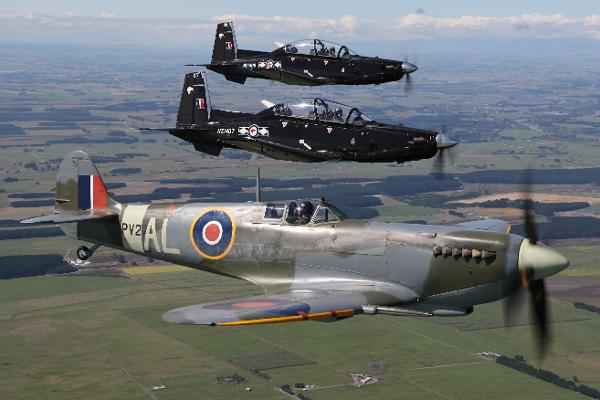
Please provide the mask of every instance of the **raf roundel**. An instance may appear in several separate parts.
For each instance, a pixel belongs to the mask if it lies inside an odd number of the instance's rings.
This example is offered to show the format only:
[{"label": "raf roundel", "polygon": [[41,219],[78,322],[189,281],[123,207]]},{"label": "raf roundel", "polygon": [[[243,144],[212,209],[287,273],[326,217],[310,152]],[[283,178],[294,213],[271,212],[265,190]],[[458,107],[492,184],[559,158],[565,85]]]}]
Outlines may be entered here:
[{"label": "raf roundel", "polygon": [[193,245],[197,252],[204,258],[211,260],[217,260],[226,256],[234,243],[236,226],[229,212],[223,209],[214,208],[206,210],[195,219],[190,228],[190,238]]}]

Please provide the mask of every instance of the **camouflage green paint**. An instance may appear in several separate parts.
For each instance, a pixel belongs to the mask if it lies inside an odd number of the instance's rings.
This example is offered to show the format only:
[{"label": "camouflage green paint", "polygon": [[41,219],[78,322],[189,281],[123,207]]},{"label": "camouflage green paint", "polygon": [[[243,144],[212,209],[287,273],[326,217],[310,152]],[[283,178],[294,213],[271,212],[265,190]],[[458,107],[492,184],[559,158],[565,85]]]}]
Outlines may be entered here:
[{"label": "camouflage green paint", "polygon": [[[297,290],[357,292],[367,304],[395,305],[427,311],[433,307],[463,307],[499,299],[514,289],[521,237],[497,231],[504,225],[500,223],[492,231],[477,227],[422,225],[346,220],[318,224],[292,225],[281,219],[265,219],[266,202],[216,204],[202,203],[180,204],[138,204],[122,205],[109,198],[107,206],[110,212],[97,216],[86,214],[86,220],[60,225],[68,234],[77,238],[115,248],[252,282],[268,293],[282,293]],[[220,259],[210,259],[202,256],[192,237],[193,223],[208,210],[223,210],[236,228],[232,230],[232,244],[224,250]],[[65,214],[77,214],[77,175],[97,175],[98,171],[84,152],[74,152],[65,158],[59,169],[56,192],[57,202],[56,211]],[[441,247],[457,251],[464,249],[493,252],[493,257],[483,258],[434,253],[434,249]]]}]

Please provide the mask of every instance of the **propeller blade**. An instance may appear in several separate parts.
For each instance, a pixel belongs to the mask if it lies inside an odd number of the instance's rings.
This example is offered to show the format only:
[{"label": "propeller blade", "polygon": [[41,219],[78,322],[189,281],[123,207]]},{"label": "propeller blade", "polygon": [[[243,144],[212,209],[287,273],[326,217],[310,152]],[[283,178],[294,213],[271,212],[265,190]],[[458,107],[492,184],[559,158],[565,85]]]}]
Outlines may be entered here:
[{"label": "propeller blade", "polygon": [[505,327],[509,327],[518,324],[519,319],[522,315],[522,311],[525,307],[527,303],[526,291],[521,288],[519,288],[504,299],[503,306],[504,310],[504,323]]},{"label": "propeller blade", "polygon": [[406,74],[405,76],[405,80],[404,91],[406,95],[410,94],[412,92],[413,86],[412,81],[410,77],[410,74]]},{"label": "propeller blade", "polygon": [[523,202],[524,218],[524,226],[526,238],[533,244],[537,244],[538,240],[538,235],[535,218],[535,213],[533,200],[531,198],[531,171],[528,169],[523,172],[523,188],[524,198]]},{"label": "propeller blade", "polygon": [[445,150],[443,149],[439,149],[438,152],[437,156],[435,157],[434,164],[432,172],[433,177],[436,179],[441,180],[445,179],[444,169],[445,165],[444,160],[444,156]]},{"label": "propeller blade", "polygon": [[539,278],[550,275],[568,266],[568,260],[549,248],[536,245],[538,241],[538,233],[535,218],[534,204],[531,193],[531,170],[527,169],[522,172],[523,214],[523,221],[526,240],[521,245],[521,249],[519,253],[518,270],[515,276],[519,280],[515,282],[520,288],[505,299],[505,324],[508,326],[514,323],[512,319],[521,307],[517,303],[523,295],[524,287],[528,287],[530,298],[531,322],[532,320],[540,361],[545,357],[551,340],[550,335],[548,317],[548,304],[546,298],[546,292],[544,280]]},{"label": "propeller blade", "polygon": [[547,317],[547,304],[545,286],[543,278],[529,282],[529,289],[531,296],[532,311],[534,319],[534,324],[540,358],[543,358],[547,351],[550,339],[548,322]]}]

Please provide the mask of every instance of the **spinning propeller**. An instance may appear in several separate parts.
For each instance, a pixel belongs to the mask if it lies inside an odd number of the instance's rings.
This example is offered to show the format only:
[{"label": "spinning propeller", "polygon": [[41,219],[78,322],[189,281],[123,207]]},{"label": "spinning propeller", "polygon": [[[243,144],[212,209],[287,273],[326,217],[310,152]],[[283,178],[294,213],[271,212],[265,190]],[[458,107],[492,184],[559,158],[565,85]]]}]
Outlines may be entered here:
[{"label": "spinning propeller", "polygon": [[446,164],[444,156],[445,152],[457,145],[459,142],[449,136],[446,132],[446,126],[442,126],[441,132],[436,136],[437,147],[438,151],[434,163],[432,175],[437,179],[444,179],[445,170]]},{"label": "spinning propeller", "polygon": [[412,90],[412,81],[410,77],[411,74],[418,70],[417,66],[407,61],[407,57],[405,57],[400,66],[400,68],[405,77],[405,93],[407,94],[411,92]]},{"label": "spinning propeller", "polygon": [[519,288],[505,299],[504,307],[505,325],[509,326],[514,324],[526,300],[526,287],[529,293],[535,335],[537,341],[540,360],[545,356],[550,341],[546,294],[544,278],[555,274],[568,267],[569,261],[557,251],[538,242],[538,234],[535,219],[534,204],[531,198],[530,170],[523,172],[524,177],[523,190],[524,197],[523,204],[523,220],[525,236],[520,248],[518,262],[518,270],[514,278]]}]

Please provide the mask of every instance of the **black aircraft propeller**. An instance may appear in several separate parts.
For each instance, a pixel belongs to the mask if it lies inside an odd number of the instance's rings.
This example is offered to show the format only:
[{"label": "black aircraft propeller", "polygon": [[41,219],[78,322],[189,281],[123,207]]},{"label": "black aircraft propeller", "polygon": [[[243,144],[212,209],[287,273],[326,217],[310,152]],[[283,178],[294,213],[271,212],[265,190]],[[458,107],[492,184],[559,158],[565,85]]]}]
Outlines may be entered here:
[{"label": "black aircraft propeller", "polygon": [[411,78],[410,79],[411,74],[418,70],[417,66],[407,61],[407,57],[403,58],[400,68],[405,77],[405,83],[404,90],[407,96],[411,91],[412,93],[413,85]]},{"label": "black aircraft propeller", "polygon": [[539,357],[543,359],[548,349],[550,338],[548,319],[548,309],[544,279],[538,275],[543,275],[543,271],[536,271],[536,266],[543,263],[534,264],[530,261],[522,260],[524,247],[533,256],[540,254],[537,258],[556,257],[556,259],[550,259],[550,264],[568,263],[565,258],[561,259],[554,254],[551,255],[543,244],[539,244],[539,238],[535,218],[534,203],[531,198],[531,182],[530,171],[526,170],[523,174],[523,220],[525,239],[520,252],[518,273],[515,277],[519,288],[504,300],[504,308],[505,326],[514,325],[518,316],[526,301],[526,288],[529,293],[531,310]]},{"label": "black aircraft propeller", "polygon": [[[438,151],[436,156],[434,160],[434,164],[432,174],[434,178],[438,179],[443,180],[445,176],[446,160],[445,153],[451,149],[458,144],[458,141],[452,138],[447,134],[445,125],[443,125],[440,132],[436,138]],[[452,162],[453,159],[451,151],[449,154]]]}]

